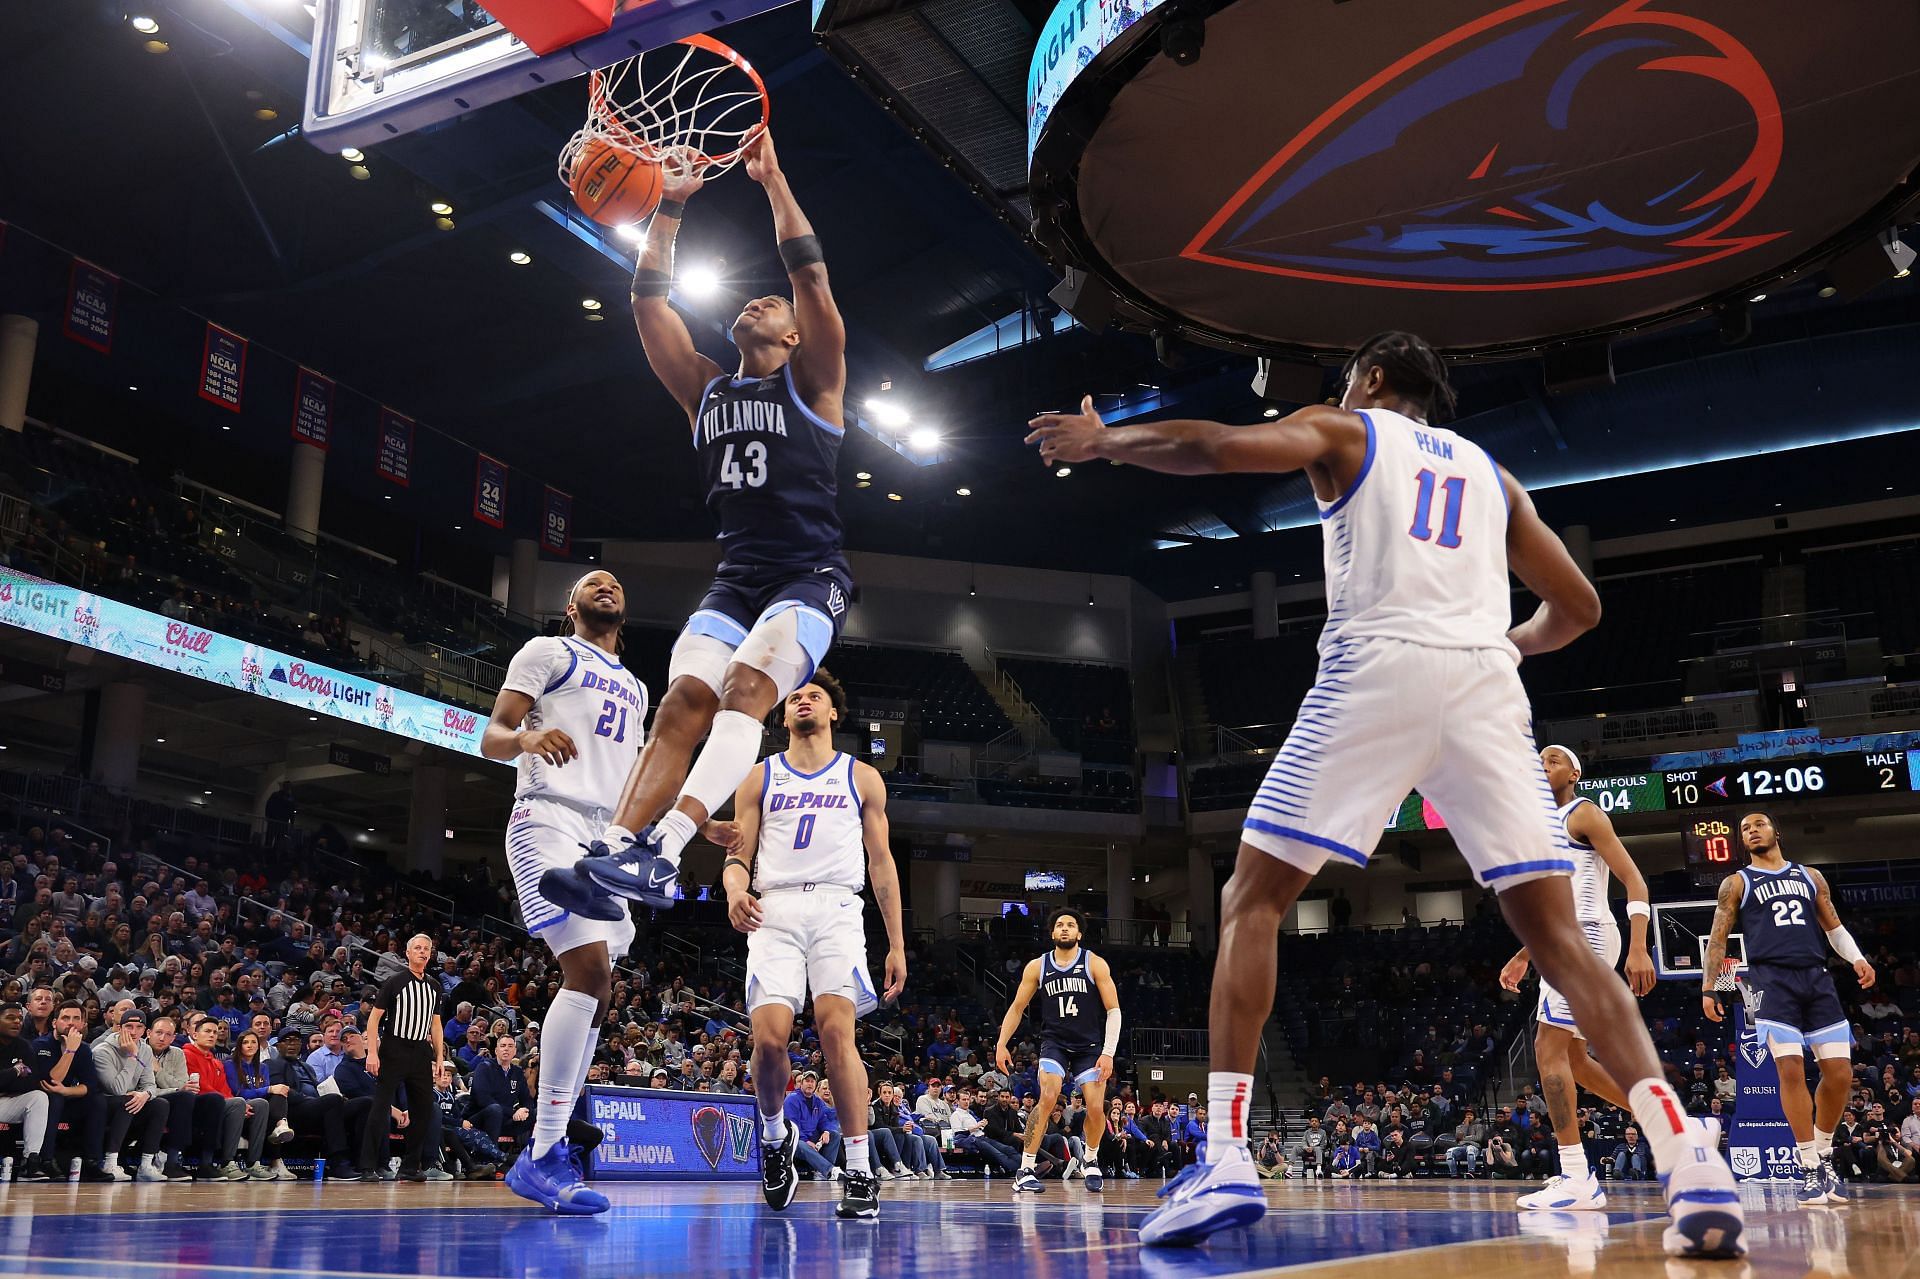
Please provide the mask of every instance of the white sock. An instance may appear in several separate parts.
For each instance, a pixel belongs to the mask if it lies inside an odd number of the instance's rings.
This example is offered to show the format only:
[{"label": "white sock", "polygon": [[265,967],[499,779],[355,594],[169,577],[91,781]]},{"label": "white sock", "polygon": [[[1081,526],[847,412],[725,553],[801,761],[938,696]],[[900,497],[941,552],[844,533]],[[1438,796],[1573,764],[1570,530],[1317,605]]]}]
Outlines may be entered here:
[{"label": "white sock", "polygon": [[1037,1165],[1037,1153],[1033,1152],[1023,1152],[1022,1156],[1021,1167],[1022,1171],[1035,1169]]},{"label": "white sock", "polygon": [[1665,1081],[1649,1078],[1633,1085],[1628,1092],[1632,1113],[1649,1142],[1657,1169],[1670,1172],[1704,1142],[1704,1129],[1697,1123],[1689,1120],[1681,1103]]},{"label": "white sock", "polygon": [[[722,710],[714,717],[708,738],[695,761],[681,790],[681,795],[699,802],[709,814],[719,810],[733,795],[757,761],[763,736],[763,725],[755,717],[736,710]],[[663,850],[676,857],[694,833],[690,830],[676,847],[669,841]]]},{"label": "white sock", "polygon": [[1206,1160],[1215,1163],[1232,1158],[1248,1159],[1247,1142],[1247,1125],[1252,1093],[1252,1075],[1214,1071],[1209,1073],[1207,1092],[1209,1116],[1207,1127]]},{"label": "white sock", "polygon": [[602,1032],[602,1028],[598,1026],[590,1026],[588,1034],[580,1059],[579,1066],[571,1093],[577,1098],[585,1085]]},{"label": "white sock", "polygon": [[871,1173],[870,1160],[869,1136],[864,1134],[859,1136],[849,1136],[845,1138],[845,1153],[847,1169],[850,1172]]},{"label": "white sock", "polygon": [[1816,1158],[1822,1160],[1831,1158],[1834,1140],[1834,1132],[1822,1130],[1816,1126],[1815,1130],[1814,1151]]},{"label": "white sock", "polygon": [[1798,1160],[1802,1169],[1812,1169],[1818,1166],[1819,1160],[1815,1142],[1797,1143]]},{"label": "white sock", "polygon": [[661,838],[660,855],[677,868],[680,863],[683,850],[697,832],[697,828],[690,817],[677,810],[670,812],[653,826],[653,832]]},{"label": "white sock", "polygon": [[544,1156],[563,1137],[578,1094],[578,1081],[583,1077],[590,1054],[589,1039],[595,1036],[593,1021],[599,1009],[598,1001],[579,991],[563,988],[556,996],[540,1031],[541,1067],[531,1151],[535,1159]]},{"label": "white sock", "polygon": [[611,824],[605,828],[600,837],[600,842],[604,843],[608,848],[617,852],[634,841],[634,833],[622,826]]},{"label": "white sock", "polygon": [[1563,1145],[1558,1147],[1561,1175],[1574,1180],[1583,1180],[1590,1176],[1590,1170],[1584,1146],[1579,1143],[1571,1146]]},{"label": "white sock", "polygon": [[761,1128],[763,1143],[777,1145],[784,1142],[787,1132],[787,1127],[783,1112],[777,1112],[771,1116],[761,1115]]}]

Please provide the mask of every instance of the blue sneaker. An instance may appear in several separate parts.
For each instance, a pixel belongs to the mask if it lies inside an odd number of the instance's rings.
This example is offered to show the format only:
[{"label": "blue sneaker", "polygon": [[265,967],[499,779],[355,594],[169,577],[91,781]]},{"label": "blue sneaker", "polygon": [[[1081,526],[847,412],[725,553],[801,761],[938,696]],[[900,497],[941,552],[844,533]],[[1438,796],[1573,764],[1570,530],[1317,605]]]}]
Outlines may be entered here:
[{"label": "blue sneaker", "polygon": [[1084,1183],[1087,1190],[1093,1193],[1101,1193],[1103,1189],[1103,1174],[1096,1165],[1087,1169],[1084,1174]]},{"label": "blue sneaker", "polygon": [[1820,1169],[1825,1196],[1828,1203],[1834,1205],[1843,1205],[1849,1202],[1849,1196],[1839,1176],[1830,1155],[1820,1161]]},{"label": "blue sneaker", "polygon": [[1826,1184],[1821,1165],[1802,1168],[1802,1181],[1796,1195],[1798,1206],[1802,1208],[1826,1207],[1828,1203]]},{"label": "blue sneaker", "polygon": [[1143,1245],[1196,1245],[1218,1231],[1251,1225],[1266,1214],[1265,1196],[1252,1159],[1230,1158],[1216,1163],[1191,1165],[1160,1191],[1158,1197],[1169,1200],[1142,1223],[1139,1233]]},{"label": "blue sneaker", "polygon": [[557,1143],[544,1155],[537,1159],[528,1154],[515,1161],[504,1179],[507,1187],[521,1197],[542,1205],[555,1213],[569,1215],[592,1215],[607,1211],[611,1204],[604,1195],[586,1186],[568,1143],[562,1141]]},{"label": "blue sneaker", "polygon": [[1727,1163],[1713,1150],[1702,1145],[1695,1147],[1671,1173],[1660,1176],[1672,1222],[1663,1233],[1663,1247],[1668,1256],[1700,1258],[1709,1257],[1731,1258],[1745,1255],[1744,1215],[1737,1184]]},{"label": "blue sneaker", "polygon": [[604,922],[616,922],[628,916],[630,910],[623,901],[602,890],[596,883],[575,866],[550,869],[543,873],[539,882],[539,893],[549,902],[572,914]]},{"label": "blue sneaker", "polygon": [[622,848],[614,849],[598,841],[588,846],[588,855],[576,862],[574,869],[603,891],[619,897],[636,900],[658,909],[671,908],[675,900],[673,895],[679,872],[678,867],[660,854],[661,838],[651,829]]}]

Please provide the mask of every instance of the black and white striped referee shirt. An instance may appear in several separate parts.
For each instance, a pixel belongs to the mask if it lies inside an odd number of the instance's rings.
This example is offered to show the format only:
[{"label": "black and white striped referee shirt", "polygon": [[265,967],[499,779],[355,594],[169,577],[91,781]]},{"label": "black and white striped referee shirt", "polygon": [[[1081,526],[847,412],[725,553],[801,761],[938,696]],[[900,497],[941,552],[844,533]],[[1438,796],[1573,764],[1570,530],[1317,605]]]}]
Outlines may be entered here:
[{"label": "black and white striped referee shirt", "polygon": [[442,992],[437,982],[429,978],[415,976],[409,968],[390,978],[380,988],[374,1004],[383,1014],[379,1032],[380,1041],[397,1040],[423,1045],[431,1044],[432,1021],[437,1012]]}]

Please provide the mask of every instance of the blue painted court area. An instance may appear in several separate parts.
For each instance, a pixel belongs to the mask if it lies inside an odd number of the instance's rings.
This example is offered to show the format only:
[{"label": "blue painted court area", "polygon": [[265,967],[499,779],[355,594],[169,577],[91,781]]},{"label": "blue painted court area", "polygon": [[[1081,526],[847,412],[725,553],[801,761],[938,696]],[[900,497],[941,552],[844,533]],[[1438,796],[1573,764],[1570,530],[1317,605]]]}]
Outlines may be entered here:
[{"label": "blue painted court area", "polygon": [[[556,1219],[523,1206],[496,1185],[357,1187],[12,1186],[0,1195],[0,1273],[61,1279],[213,1279],[241,1275],[366,1279],[369,1275],[626,1279],[641,1276],[755,1275],[770,1279],[1198,1279],[1292,1268],[1374,1274],[1391,1253],[1432,1273],[1531,1276],[1585,1274],[1604,1256],[1609,1274],[1664,1275],[1657,1194],[1650,1185],[1621,1189],[1606,1214],[1515,1214],[1512,1184],[1282,1184],[1268,1193],[1272,1211],[1260,1225],[1197,1250],[1140,1250],[1132,1234],[1160,1183],[1129,1183],[1102,1197],[1054,1183],[1044,1195],[1014,1199],[1005,1181],[903,1186],[884,1196],[880,1222],[839,1222],[828,1187],[809,1184],[785,1215],[767,1211],[753,1186],[614,1185],[615,1210],[600,1219]],[[1854,1233],[1856,1275],[1893,1274],[1920,1239],[1901,1242],[1909,1195],[1869,1196],[1841,1213],[1796,1213],[1784,1191],[1746,1191],[1755,1251],[1750,1274],[1803,1276],[1819,1256],[1845,1258]]]}]

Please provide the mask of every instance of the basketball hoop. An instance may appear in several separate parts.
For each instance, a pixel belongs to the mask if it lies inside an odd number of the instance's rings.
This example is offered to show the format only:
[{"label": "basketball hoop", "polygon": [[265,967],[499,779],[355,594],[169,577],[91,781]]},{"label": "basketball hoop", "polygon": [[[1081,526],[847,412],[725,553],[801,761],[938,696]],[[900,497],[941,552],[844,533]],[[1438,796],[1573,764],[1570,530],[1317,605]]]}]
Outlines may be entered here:
[{"label": "basketball hoop", "polygon": [[1720,971],[1716,976],[1714,986],[1714,996],[1723,1008],[1731,1004],[1737,999],[1745,1003],[1746,991],[1739,980],[1739,973],[1743,966],[1739,957],[1729,956],[1722,959]]},{"label": "basketball hoop", "polygon": [[691,170],[712,177],[733,167],[768,124],[771,100],[761,76],[742,55],[709,35],[696,34],[589,74],[589,115],[583,127],[568,141],[560,156],[559,173],[571,187],[574,166],[592,142],[602,141],[677,174]]}]

